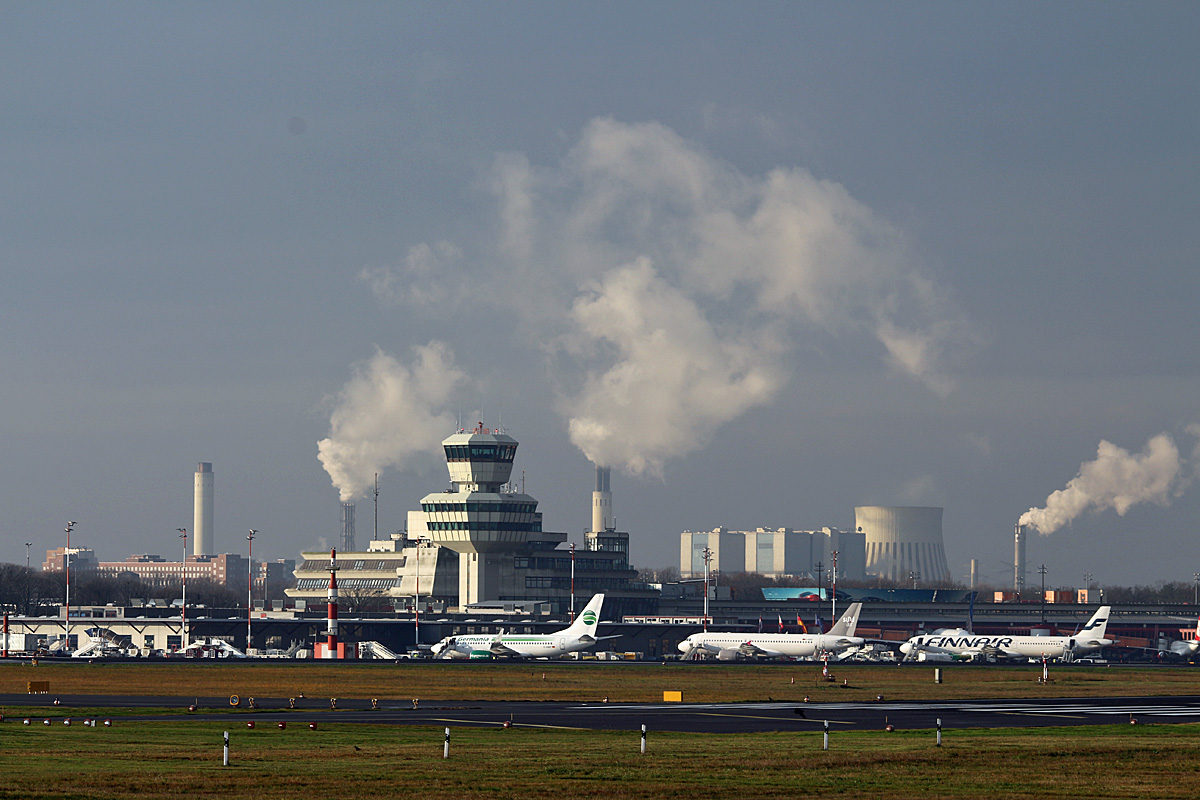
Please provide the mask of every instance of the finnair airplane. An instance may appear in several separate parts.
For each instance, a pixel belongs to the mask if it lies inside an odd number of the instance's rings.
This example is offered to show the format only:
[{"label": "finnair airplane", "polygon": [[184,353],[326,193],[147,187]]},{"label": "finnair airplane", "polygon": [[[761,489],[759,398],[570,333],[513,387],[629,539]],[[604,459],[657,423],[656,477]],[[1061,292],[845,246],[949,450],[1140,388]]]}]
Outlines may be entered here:
[{"label": "finnair airplane", "polygon": [[1035,659],[1045,658],[1068,661],[1085,654],[1097,651],[1114,643],[1104,638],[1111,608],[1107,605],[1099,607],[1087,624],[1072,636],[1041,636],[977,635],[961,629],[947,630],[913,637],[899,647],[906,659],[918,657],[920,653],[939,654],[956,660],[980,661],[992,658]]},{"label": "finnair airplane", "polygon": [[577,619],[567,628],[548,634],[478,634],[446,637],[432,647],[433,657],[447,659],[490,659],[496,657],[529,658],[557,658],[569,653],[590,648],[600,639],[617,637],[595,637],[605,594],[594,595]]},{"label": "finnair airplane", "polygon": [[698,652],[714,655],[720,660],[734,660],[740,657],[759,657],[768,658],[791,657],[809,657],[827,654],[835,656],[851,648],[863,646],[865,639],[854,636],[862,603],[853,603],[826,634],[750,634],[734,632],[704,632],[690,635],[677,645],[687,659]]}]

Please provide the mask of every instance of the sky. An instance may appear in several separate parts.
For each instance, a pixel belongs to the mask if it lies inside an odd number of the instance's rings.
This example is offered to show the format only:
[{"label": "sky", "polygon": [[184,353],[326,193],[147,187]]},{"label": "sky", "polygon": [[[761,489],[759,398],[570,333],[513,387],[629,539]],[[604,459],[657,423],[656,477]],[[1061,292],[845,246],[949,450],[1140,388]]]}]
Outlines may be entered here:
[{"label": "sky", "polygon": [[360,545],[375,526],[369,489],[379,473],[378,529],[396,531],[425,494],[449,487],[438,443],[460,427],[501,427],[520,442],[515,469],[552,529],[579,543],[589,523],[594,462],[611,466],[617,528],[629,531],[635,567],[676,566],[682,530],[853,527],[855,505],[942,505],[947,561],[960,582],[976,558],[982,582],[1011,583],[1014,524],[1037,525],[1026,552],[1032,577],[1043,563],[1048,587],[1190,581],[1200,569],[1200,348],[1196,348],[1200,267],[1200,55],[1195,4],[870,2],[0,3],[0,10],[0,561],[39,563],[75,520],[73,543],[111,561],[142,552],[178,557],[177,528],[191,526],[195,465],[211,461],[215,475],[215,550],[244,553],[246,531],[256,528],[255,557],[288,558],[337,543],[341,500],[357,498]]}]

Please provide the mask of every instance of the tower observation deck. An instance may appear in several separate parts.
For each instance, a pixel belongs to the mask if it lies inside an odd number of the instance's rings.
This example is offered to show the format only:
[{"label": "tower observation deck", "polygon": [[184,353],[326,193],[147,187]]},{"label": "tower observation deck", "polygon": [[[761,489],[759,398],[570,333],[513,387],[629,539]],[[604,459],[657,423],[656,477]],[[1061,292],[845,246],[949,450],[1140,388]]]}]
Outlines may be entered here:
[{"label": "tower observation deck", "polygon": [[512,491],[508,485],[518,444],[511,436],[480,426],[470,431],[461,431],[443,440],[443,446],[453,489],[424,496],[421,503],[430,541],[459,553],[459,596],[461,605],[496,598],[500,590],[502,555],[524,549],[529,541],[543,539],[541,513],[537,511],[537,501],[529,495]]}]

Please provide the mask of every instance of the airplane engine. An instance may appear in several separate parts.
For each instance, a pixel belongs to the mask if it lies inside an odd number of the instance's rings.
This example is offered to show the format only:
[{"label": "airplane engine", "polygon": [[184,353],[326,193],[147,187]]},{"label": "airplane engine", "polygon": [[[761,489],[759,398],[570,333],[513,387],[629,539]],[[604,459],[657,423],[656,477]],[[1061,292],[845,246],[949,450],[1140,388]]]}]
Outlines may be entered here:
[{"label": "airplane engine", "polygon": [[717,655],[717,660],[722,661],[736,661],[739,656],[739,651],[736,649],[721,649]]}]

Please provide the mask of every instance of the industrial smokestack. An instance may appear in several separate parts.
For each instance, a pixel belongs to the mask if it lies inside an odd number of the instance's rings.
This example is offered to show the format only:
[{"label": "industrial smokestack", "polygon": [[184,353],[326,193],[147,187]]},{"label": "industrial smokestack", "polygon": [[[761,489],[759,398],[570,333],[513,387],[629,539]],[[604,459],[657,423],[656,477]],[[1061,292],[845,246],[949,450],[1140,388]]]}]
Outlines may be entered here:
[{"label": "industrial smokestack", "polygon": [[338,592],[336,578],[337,567],[336,562],[336,548],[332,548],[330,559],[330,578],[328,590],[328,608],[327,627],[326,658],[337,659],[337,645],[338,635],[337,608]]},{"label": "industrial smokestack", "polygon": [[612,497],[610,485],[610,469],[606,467],[596,466],[596,485],[593,494],[592,521],[592,532],[601,532],[615,528],[615,524],[612,512]]},{"label": "industrial smokestack", "polygon": [[342,533],[341,540],[344,552],[353,552],[356,550],[355,543],[355,503],[342,503]]},{"label": "industrial smokestack", "polygon": [[197,556],[212,554],[215,550],[213,539],[214,494],[214,479],[211,462],[200,462],[195,473],[194,487],[193,554]]},{"label": "industrial smokestack", "polygon": [[1015,526],[1014,559],[1014,591],[1019,593],[1022,592],[1025,584],[1025,526],[1019,523]]}]

